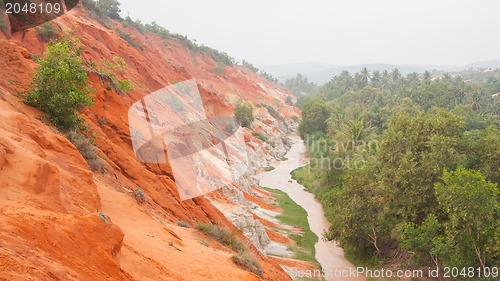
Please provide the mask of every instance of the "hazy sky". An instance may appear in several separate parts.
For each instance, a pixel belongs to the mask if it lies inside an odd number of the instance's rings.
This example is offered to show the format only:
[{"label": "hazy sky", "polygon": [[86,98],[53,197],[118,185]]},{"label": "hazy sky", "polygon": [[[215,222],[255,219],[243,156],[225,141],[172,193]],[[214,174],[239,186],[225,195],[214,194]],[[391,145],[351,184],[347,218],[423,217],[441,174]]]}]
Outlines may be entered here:
[{"label": "hazy sky", "polygon": [[122,4],[122,13],[125,17],[128,11],[133,19],[139,18],[144,22],[156,21],[171,31],[185,35],[206,45],[226,52],[238,59],[245,59],[256,65],[266,65],[314,61],[342,65],[374,63],[411,64],[440,64],[463,65],[478,61],[500,58],[500,1],[496,0],[336,0],[256,0],[250,1],[224,0],[119,0]]}]

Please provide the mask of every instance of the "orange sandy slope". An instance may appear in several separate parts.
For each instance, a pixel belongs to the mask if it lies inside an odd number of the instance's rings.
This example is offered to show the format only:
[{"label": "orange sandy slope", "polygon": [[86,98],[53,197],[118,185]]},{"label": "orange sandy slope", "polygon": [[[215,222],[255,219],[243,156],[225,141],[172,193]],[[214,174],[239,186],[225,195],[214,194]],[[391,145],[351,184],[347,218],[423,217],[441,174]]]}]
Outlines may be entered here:
[{"label": "orange sandy slope", "polygon": [[[226,68],[225,74],[216,74],[212,69],[217,65],[208,55],[198,54],[192,56],[189,50],[174,39],[169,40],[169,48],[162,44],[165,40],[155,35],[146,38],[131,27],[126,28],[144,47],[144,51],[132,47],[112,30],[91,19],[81,7],[56,20],[57,25],[64,30],[77,26],[77,35],[85,46],[84,59],[92,61],[120,56],[127,62],[128,71],[117,76],[131,80],[136,87],[135,91],[122,96],[104,87],[96,75],[89,76],[95,90],[95,106],[87,110],[84,117],[97,137],[98,151],[105,161],[106,173],[94,173],[89,170],[85,161],[73,145],[56,130],[35,119],[41,113],[22,104],[14,94],[27,88],[36,64],[30,55],[42,53],[45,47],[34,30],[13,36],[0,34],[0,280],[253,280],[260,280],[257,276],[236,266],[231,260],[232,252],[194,230],[178,227],[175,222],[181,220],[190,223],[216,221],[231,229],[236,229],[206,198],[200,197],[180,202],[169,164],[144,164],[137,161],[131,146],[128,128],[127,111],[132,104],[147,94],[176,82],[196,77],[203,100],[212,113],[235,112],[230,103],[242,99],[257,103],[272,103],[275,98],[283,102],[289,92],[242,67]],[[290,280],[276,259],[265,257],[250,246],[250,250],[264,267],[264,280]],[[141,205],[128,193],[139,188],[144,192],[147,201]],[[301,114],[297,109],[284,104],[281,109],[287,119]],[[263,89],[280,89],[281,96],[272,96]],[[206,240],[211,247],[203,246],[198,239]],[[270,233],[272,239],[285,240]],[[106,124],[98,124],[101,118],[106,119]],[[99,218],[99,211],[108,216]]]}]

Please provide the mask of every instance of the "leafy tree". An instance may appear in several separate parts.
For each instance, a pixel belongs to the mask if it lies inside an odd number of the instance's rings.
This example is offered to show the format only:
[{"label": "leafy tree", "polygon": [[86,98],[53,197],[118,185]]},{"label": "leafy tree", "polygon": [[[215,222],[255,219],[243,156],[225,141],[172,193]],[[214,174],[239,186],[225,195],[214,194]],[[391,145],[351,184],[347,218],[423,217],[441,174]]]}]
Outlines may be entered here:
[{"label": "leafy tree", "polygon": [[417,223],[421,223],[428,214],[436,211],[436,201],[433,191],[434,183],[438,181],[444,168],[452,170],[456,168],[460,160],[459,155],[459,143],[463,130],[463,123],[460,118],[445,111],[441,111],[436,114],[420,114],[412,119],[405,111],[391,117],[378,158],[381,166],[381,172],[386,194],[385,199],[392,214],[400,219]]},{"label": "leafy tree", "polygon": [[291,96],[287,96],[285,100],[285,103],[290,104],[288,105],[293,106],[293,101]]},{"label": "leafy tree", "polygon": [[371,82],[372,86],[377,87],[378,87],[381,80],[381,74],[379,70],[375,70],[372,75],[371,80]]},{"label": "leafy tree", "polygon": [[431,72],[427,71],[425,71],[423,76],[424,78],[424,80],[431,80],[432,76]]},{"label": "leafy tree", "polygon": [[35,107],[48,114],[48,117],[53,124],[60,129],[66,131],[82,127],[85,120],[78,115],[88,106],[93,106],[90,87],[87,76],[87,70],[84,65],[81,57],[82,51],[82,45],[78,39],[71,33],[67,33],[56,41],[49,42],[47,45],[47,50],[44,54],[38,61],[39,66],[31,84],[31,88],[24,97],[24,102],[29,105]]},{"label": "leafy tree", "polygon": [[330,116],[330,111],[328,107],[324,101],[316,99],[311,101],[303,106],[302,115],[302,120],[299,126],[298,130],[300,135],[303,140],[309,135],[317,131],[321,132],[326,133],[327,129],[327,120]]},{"label": "leafy tree", "polygon": [[120,5],[121,5],[119,1],[117,0],[97,0],[96,4],[101,11],[108,16],[113,19],[121,19],[120,12],[121,12]]},{"label": "leafy tree", "polygon": [[353,79],[349,73],[348,71],[342,71],[337,80],[338,80],[344,93],[348,92],[352,87],[353,85]]},{"label": "leafy tree", "polygon": [[394,68],[391,72],[390,75],[392,82],[395,84],[399,83],[399,82],[402,77],[400,70],[398,68]]},{"label": "leafy tree", "polygon": [[235,107],[235,116],[240,125],[244,127],[250,128],[251,125],[254,120],[253,113],[253,108],[251,104],[238,103]]},{"label": "leafy tree", "polygon": [[433,242],[438,236],[441,226],[437,218],[434,214],[430,214],[423,223],[419,226],[412,222],[408,222],[403,224],[398,227],[398,231],[401,235],[399,239],[402,250],[411,251],[413,260],[418,264],[425,264],[425,261],[430,259],[435,266],[439,266],[439,260],[437,255],[433,253],[434,246]]},{"label": "leafy tree", "polygon": [[324,237],[330,240],[336,239],[341,246],[345,246],[358,252],[373,252],[380,254],[380,241],[387,230],[383,221],[382,210],[382,206],[380,198],[380,192],[372,169],[366,169],[362,170],[353,170],[344,177],[342,186],[333,189],[330,198],[329,204],[333,210],[329,220],[333,223]]},{"label": "leafy tree", "polygon": [[492,125],[484,130],[476,130],[468,132],[465,137],[465,144],[468,156],[466,165],[468,169],[480,170],[484,177],[488,180],[495,183],[500,183],[500,133],[497,127]]},{"label": "leafy tree", "polygon": [[479,265],[484,268],[490,264],[488,262],[491,257],[488,253],[488,249],[491,244],[491,238],[497,229],[498,219],[500,208],[498,197],[500,193],[496,185],[485,180],[479,171],[460,169],[453,172],[445,172],[442,178],[443,182],[436,184],[435,189],[437,199],[441,208],[449,219],[444,223],[445,235],[437,241],[435,252],[439,254],[445,265],[451,266],[464,267],[475,266]]},{"label": "leafy tree", "polygon": [[295,78],[287,79],[284,84],[295,96],[299,96],[312,93],[316,88],[317,86],[313,83],[308,81],[308,79],[302,75],[303,74],[298,73]]}]

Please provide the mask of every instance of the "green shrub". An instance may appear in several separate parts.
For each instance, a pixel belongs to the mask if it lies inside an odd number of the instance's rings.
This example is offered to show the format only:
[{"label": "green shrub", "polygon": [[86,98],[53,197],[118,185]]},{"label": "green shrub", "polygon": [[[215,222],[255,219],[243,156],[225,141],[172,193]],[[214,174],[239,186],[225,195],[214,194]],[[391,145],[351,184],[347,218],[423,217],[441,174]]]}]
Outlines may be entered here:
[{"label": "green shrub", "polygon": [[107,87],[110,91],[114,87],[116,91],[123,95],[127,92],[136,90],[129,80],[119,80],[116,76],[117,73],[122,73],[127,74],[126,67],[127,69],[127,65],[123,58],[117,56],[113,56],[112,61],[105,59],[101,59],[99,65],[94,64],[96,63],[91,63],[91,69],[97,73],[105,75],[109,79],[111,83]]},{"label": "green shrub", "polygon": [[245,245],[235,236],[236,232],[231,232],[224,228],[219,227],[211,224],[197,224],[195,229],[201,230],[203,233],[216,241],[238,253],[242,253],[246,251]]},{"label": "green shrub", "polygon": [[248,104],[240,103],[235,106],[235,115],[236,119],[239,123],[241,126],[249,128],[253,121],[254,121],[253,112],[253,108],[251,104]]},{"label": "green shrub", "polygon": [[254,133],[256,132],[252,133],[252,135],[265,142],[268,142],[268,138],[267,137],[260,133]]},{"label": "green shrub", "polygon": [[108,216],[104,213],[100,211],[97,214],[99,219],[105,223],[106,224],[110,223],[111,221],[109,216]]},{"label": "green shrub", "polygon": [[207,247],[211,246],[209,244],[209,243],[201,239],[196,241],[200,242],[199,243]]},{"label": "green shrub", "polygon": [[91,94],[91,88],[87,76],[87,70],[84,65],[81,57],[82,49],[82,45],[78,39],[71,33],[66,33],[63,37],[47,44],[47,50],[44,54],[38,61],[39,66],[30,85],[31,89],[26,94],[23,98],[23,102],[40,110],[48,114],[49,120],[58,128],[64,131],[68,131],[82,128],[85,120],[78,115],[88,106],[93,106],[93,100]]},{"label": "green shrub", "polygon": [[226,64],[225,66],[225,64],[221,62],[217,62],[217,66],[214,69],[215,72],[219,74],[224,73],[225,71]]},{"label": "green shrub", "polygon": [[114,29],[120,37],[130,44],[130,46],[135,47],[139,47],[139,43],[138,43],[132,38],[130,34],[126,32],[119,28],[117,28],[115,27]]},{"label": "green shrub", "polygon": [[138,189],[136,190],[132,193],[137,202],[141,204],[145,202],[146,200],[146,198],[144,194],[141,189]]},{"label": "green shrub", "polygon": [[262,71],[258,74],[267,80],[271,82],[278,82],[278,79],[274,77],[270,74],[267,73],[267,72],[260,70]]},{"label": "green shrub", "polygon": [[233,263],[234,263],[239,266],[246,270],[247,270],[261,277],[263,277],[263,273],[262,268],[258,262],[254,259],[245,254],[240,254],[238,255],[233,255],[232,258]]},{"label": "green shrub", "polygon": [[105,117],[103,115],[100,119],[99,117],[98,123],[99,125],[103,125],[107,124],[107,121]]},{"label": "green shrub", "polygon": [[103,163],[99,156],[95,151],[94,145],[93,145],[91,140],[75,130],[71,130],[65,134],[66,137],[78,150],[87,163],[89,168],[92,170],[103,170]]},{"label": "green shrub", "polygon": [[57,37],[57,29],[56,29],[54,24],[50,22],[48,22],[46,23],[41,25],[35,28],[35,29],[37,33],[40,37],[42,41],[47,42],[51,41],[52,40],[56,37]]},{"label": "green shrub", "polygon": [[255,73],[258,73],[259,69],[252,64],[246,61],[247,60],[242,60],[242,66],[243,66],[251,70]]},{"label": "green shrub", "polygon": [[178,221],[176,222],[177,224],[178,225],[185,228],[190,228],[190,225],[186,222],[182,221]]}]

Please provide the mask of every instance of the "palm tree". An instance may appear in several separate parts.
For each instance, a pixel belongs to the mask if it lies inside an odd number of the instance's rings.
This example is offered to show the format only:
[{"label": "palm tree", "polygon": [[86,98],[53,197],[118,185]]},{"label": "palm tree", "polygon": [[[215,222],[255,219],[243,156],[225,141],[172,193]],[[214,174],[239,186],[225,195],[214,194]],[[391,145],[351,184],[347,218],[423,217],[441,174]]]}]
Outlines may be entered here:
[{"label": "palm tree", "polygon": [[450,82],[452,78],[449,73],[445,73],[443,76],[443,81]]},{"label": "palm tree", "polygon": [[425,71],[424,74],[424,80],[431,80],[432,76],[430,72],[429,71]]},{"label": "palm tree", "polygon": [[334,107],[334,108],[329,119],[327,121],[328,126],[327,133],[328,137],[335,138],[335,136],[340,129],[343,125],[345,117],[342,110],[338,105]]},{"label": "palm tree", "polygon": [[361,75],[361,82],[363,86],[363,88],[367,85],[370,79],[370,71],[365,67],[363,67],[360,73]]},{"label": "palm tree", "polygon": [[419,79],[419,74],[415,72],[408,74],[406,78],[408,84],[411,84],[418,81]]},{"label": "palm tree", "polygon": [[355,73],[353,80],[354,79],[355,86],[356,85],[358,90],[363,88],[364,87],[362,79],[362,75],[359,73]]},{"label": "palm tree", "polygon": [[348,71],[345,70],[341,72],[337,79],[339,82],[345,94],[347,92],[351,89],[352,83],[352,78]]},{"label": "palm tree", "polygon": [[382,89],[384,89],[388,86],[390,78],[389,72],[386,70],[385,69],[382,73],[381,86]]},{"label": "palm tree", "polygon": [[381,79],[381,74],[379,70],[375,70],[372,75],[371,79],[371,83],[374,87],[378,87]]},{"label": "palm tree", "polygon": [[390,76],[392,80],[392,82],[396,84],[397,83],[399,82],[402,76],[401,73],[398,68],[394,68],[391,73]]},{"label": "palm tree", "polygon": [[472,94],[471,98],[472,100],[471,104],[472,108],[474,111],[478,111],[482,106],[482,102],[478,91],[475,91],[474,94]]},{"label": "palm tree", "polygon": [[343,123],[336,135],[339,140],[341,140],[345,143],[352,144],[353,150],[361,141],[365,141],[373,136],[372,128],[366,125],[362,117],[360,115],[358,118],[349,120],[349,121]]}]

